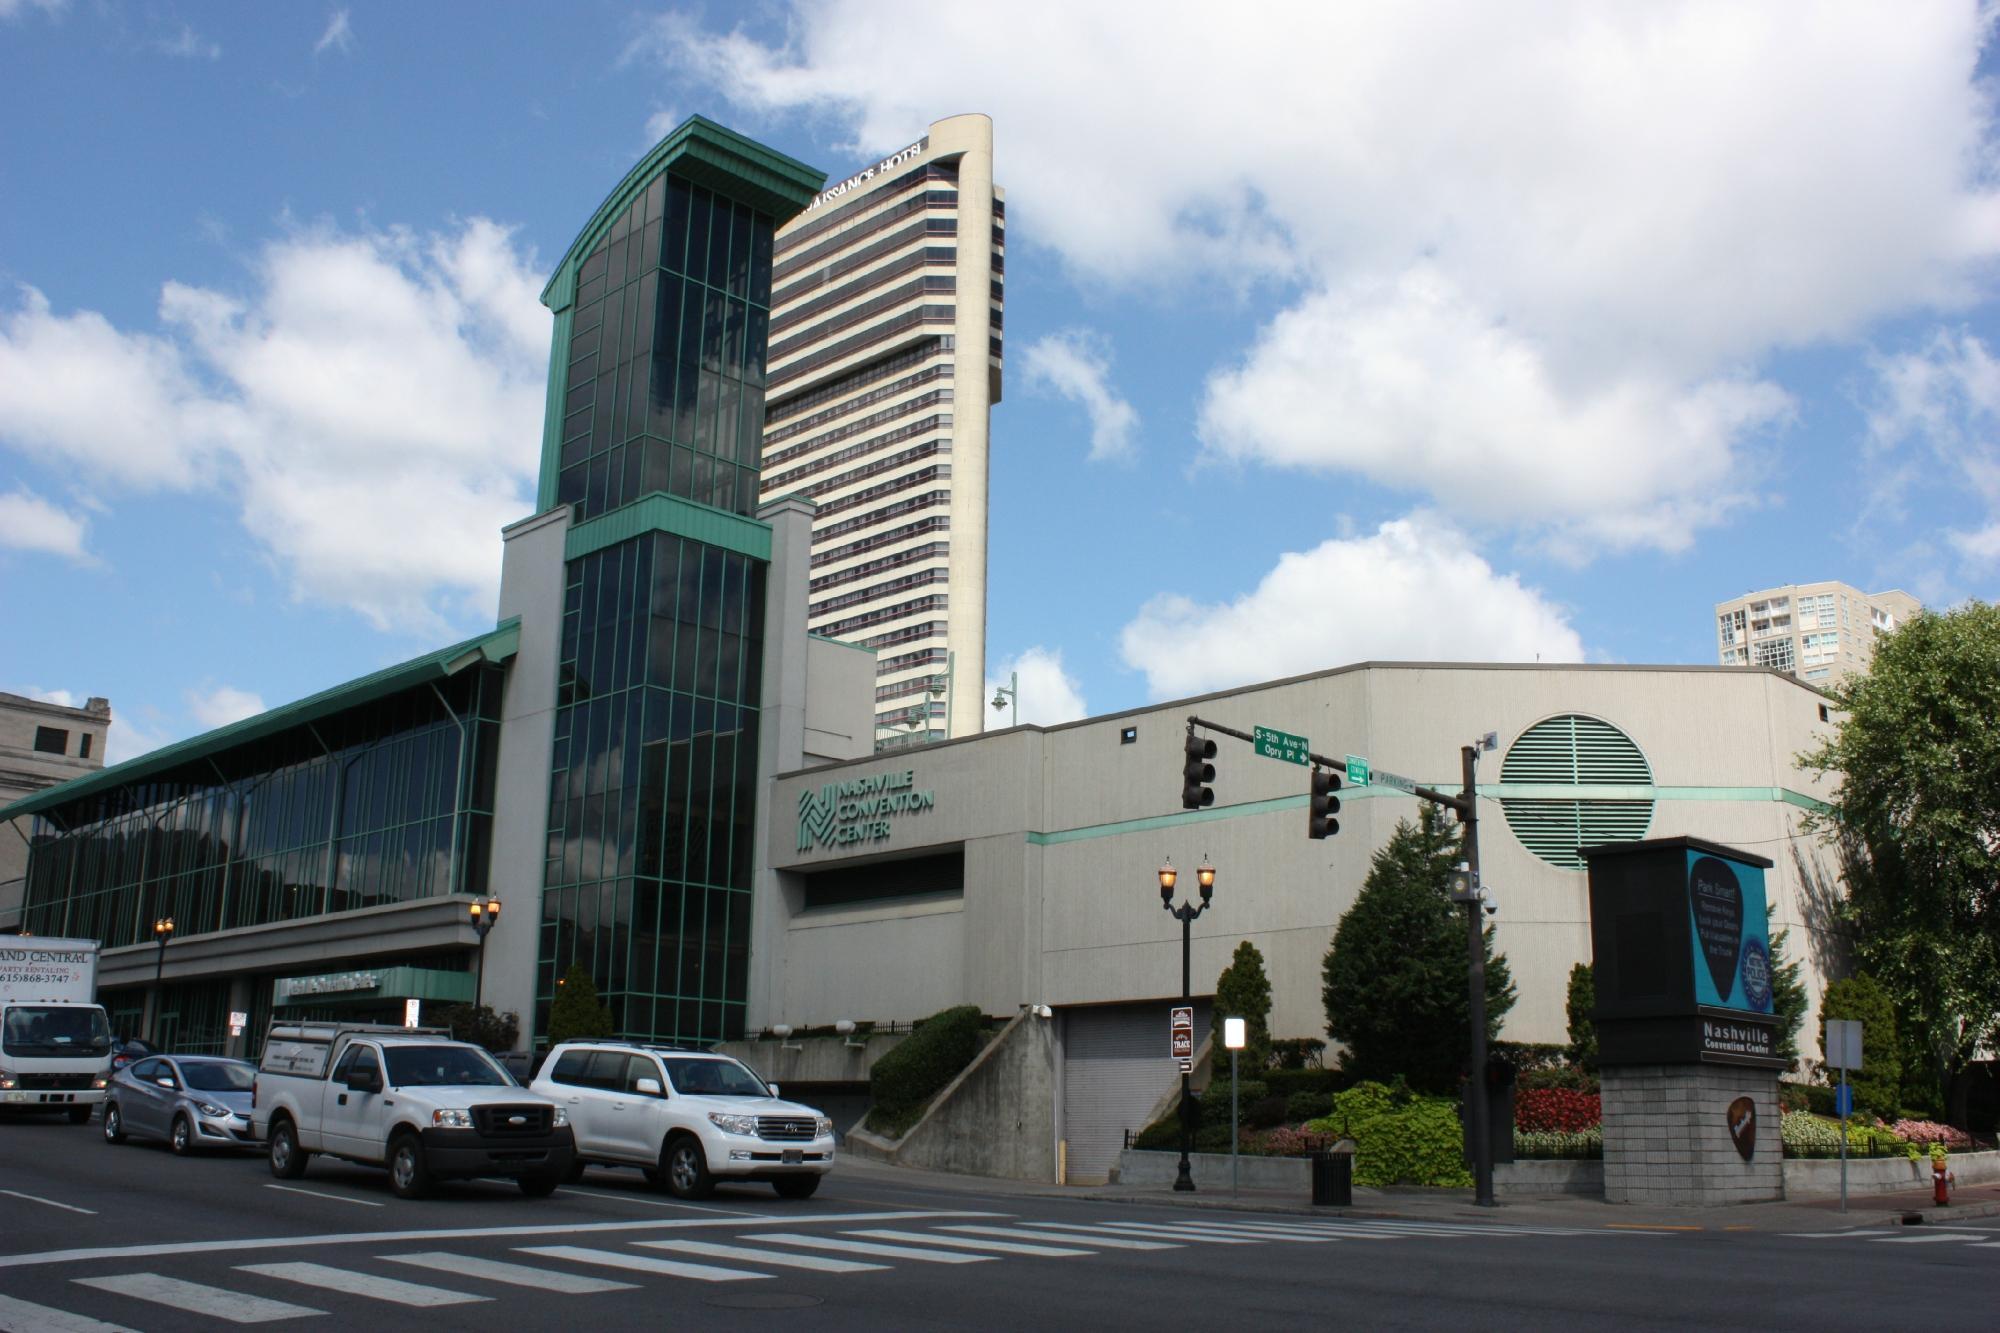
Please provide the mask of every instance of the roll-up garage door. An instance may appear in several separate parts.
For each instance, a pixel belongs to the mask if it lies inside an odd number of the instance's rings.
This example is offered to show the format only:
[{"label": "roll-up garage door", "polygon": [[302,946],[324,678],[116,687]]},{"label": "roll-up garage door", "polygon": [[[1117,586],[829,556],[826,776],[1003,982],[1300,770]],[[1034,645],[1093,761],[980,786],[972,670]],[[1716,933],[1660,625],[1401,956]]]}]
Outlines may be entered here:
[{"label": "roll-up garage door", "polygon": [[[1065,1010],[1064,1137],[1067,1141],[1067,1180],[1076,1184],[1103,1183],[1118,1160],[1127,1130],[1137,1134],[1161,1096],[1178,1083],[1179,1072],[1169,1054],[1171,1001],[1153,1001],[1142,1004],[1083,1007]],[[1198,998],[1194,1003],[1196,1050],[1209,1035],[1210,1001]]]}]

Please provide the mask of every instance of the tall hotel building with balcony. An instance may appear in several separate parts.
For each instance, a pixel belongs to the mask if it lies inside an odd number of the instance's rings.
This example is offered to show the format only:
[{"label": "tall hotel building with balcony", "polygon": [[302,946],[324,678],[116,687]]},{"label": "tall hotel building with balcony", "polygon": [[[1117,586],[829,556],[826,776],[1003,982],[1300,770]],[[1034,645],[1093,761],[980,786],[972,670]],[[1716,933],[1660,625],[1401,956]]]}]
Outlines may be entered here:
[{"label": "tall hotel building with balcony", "polygon": [[1899,589],[1870,595],[1842,582],[1825,582],[1802,585],[1789,585],[1751,593],[1716,605],[1719,664],[1746,665],[1782,670],[1814,685],[1829,685],[1850,674],[1869,670],[1877,636],[1891,631],[1923,609],[1917,600]]},{"label": "tall hotel building with balcony", "polygon": [[984,685],[989,413],[1001,395],[1005,203],[993,183],[991,120],[975,113],[934,122],[925,137],[822,193],[776,234],[762,479],[764,500],[803,495],[814,502],[808,632],[869,649],[876,655],[875,746],[885,748],[981,730]]}]

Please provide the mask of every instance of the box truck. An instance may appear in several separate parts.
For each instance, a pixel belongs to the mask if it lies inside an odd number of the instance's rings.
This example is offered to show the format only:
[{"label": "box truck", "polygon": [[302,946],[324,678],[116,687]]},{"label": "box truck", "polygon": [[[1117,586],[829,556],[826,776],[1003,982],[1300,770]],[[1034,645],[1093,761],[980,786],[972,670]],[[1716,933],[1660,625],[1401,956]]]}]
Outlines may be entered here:
[{"label": "box truck", "polygon": [[110,1074],[112,1038],[107,1014],[94,1000],[99,941],[18,936],[0,938],[0,1109],[65,1113],[72,1123],[83,1124],[103,1099]]}]

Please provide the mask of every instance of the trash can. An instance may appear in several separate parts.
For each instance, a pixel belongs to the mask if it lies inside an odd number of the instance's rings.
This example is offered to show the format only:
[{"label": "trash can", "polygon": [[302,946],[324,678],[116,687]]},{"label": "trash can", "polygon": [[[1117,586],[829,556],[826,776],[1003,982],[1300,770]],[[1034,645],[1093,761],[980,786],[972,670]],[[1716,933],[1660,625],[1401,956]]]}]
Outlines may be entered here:
[{"label": "trash can", "polygon": [[1311,1156],[1312,1200],[1313,1205],[1338,1206],[1352,1206],[1352,1173],[1356,1145],[1352,1139],[1342,1139],[1328,1147],[1314,1151]]}]

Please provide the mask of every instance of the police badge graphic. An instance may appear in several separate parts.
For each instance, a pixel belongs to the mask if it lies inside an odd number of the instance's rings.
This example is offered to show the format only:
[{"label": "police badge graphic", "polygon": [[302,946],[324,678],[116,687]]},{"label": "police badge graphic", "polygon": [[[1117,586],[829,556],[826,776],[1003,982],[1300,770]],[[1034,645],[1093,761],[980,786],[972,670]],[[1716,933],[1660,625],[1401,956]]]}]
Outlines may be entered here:
[{"label": "police badge graphic", "polygon": [[1740,970],[1740,977],[1746,1005],[1752,1011],[1763,1013],[1771,1012],[1773,1007],[1772,979],[1769,957],[1764,943],[1760,939],[1752,938],[1745,941]]}]

